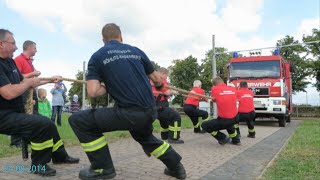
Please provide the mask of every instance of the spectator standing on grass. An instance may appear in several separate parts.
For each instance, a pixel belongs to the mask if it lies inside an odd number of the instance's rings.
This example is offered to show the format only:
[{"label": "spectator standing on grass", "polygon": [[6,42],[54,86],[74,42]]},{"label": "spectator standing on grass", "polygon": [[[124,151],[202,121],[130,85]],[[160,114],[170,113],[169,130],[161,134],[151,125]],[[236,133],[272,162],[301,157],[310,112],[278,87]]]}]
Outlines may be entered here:
[{"label": "spectator standing on grass", "polygon": [[55,124],[56,115],[57,117],[57,125],[60,126],[61,126],[61,116],[62,110],[64,106],[64,100],[63,95],[67,90],[66,86],[61,82],[57,83],[56,82],[54,88],[52,88],[50,92],[51,92],[52,96],[52,114],[51,119]]}]

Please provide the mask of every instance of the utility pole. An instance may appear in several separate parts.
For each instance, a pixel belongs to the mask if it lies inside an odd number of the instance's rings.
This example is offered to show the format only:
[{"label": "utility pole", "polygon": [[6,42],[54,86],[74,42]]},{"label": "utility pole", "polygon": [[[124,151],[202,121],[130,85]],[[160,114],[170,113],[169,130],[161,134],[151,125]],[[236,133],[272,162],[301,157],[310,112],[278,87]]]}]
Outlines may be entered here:
[{"label": "utility pole", "polygon": [[[83,89],[82,94],[82,110],[86,109],[85,108],[85,100],[86,96],[85,98],[86,94],[86,84],[84,83],[83,84],[82,91]],[[85,82],[86,77],[85,79],[86,73],[86,69],[85,65],[86,67],[86,63],[87,62],[83,61],[83,79]]]},{"label": "utility pole", "polygon": [[306,91],[306,105],[308,105],[308,93]]},{"label": "utility pole", "polygon": [[[213,49],[212,60],[212,80],[217,77],[216,61],[215,43],[215,35],[213,35],[212,38],[212,44],[213,48],[212,51]],[[217,107],[215,102],[213,102],[213,118],[217,118]]]}]

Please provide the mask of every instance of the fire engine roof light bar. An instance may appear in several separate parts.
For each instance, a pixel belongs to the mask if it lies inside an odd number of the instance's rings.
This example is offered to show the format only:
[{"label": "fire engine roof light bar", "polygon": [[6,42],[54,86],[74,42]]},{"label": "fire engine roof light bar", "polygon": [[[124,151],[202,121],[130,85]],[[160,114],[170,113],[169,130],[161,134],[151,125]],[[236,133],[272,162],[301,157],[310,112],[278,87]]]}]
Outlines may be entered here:
[{"label": "fire engine roof light bar", "polygon": [[279,47],[278,49],[277,47],[274,51],[274,55],[279,55],[280,53]]},{"label": "fire engine roof light bar", "polygon": [[271,47],[260,48],[252,49],[243,50],[233,51],[217,52],[214,54],[216,55],[230,53],[237,52],[237,53],[241,52],[252,51],[256,51],[266,49],[272,49],[286,47],[301,45],[305,44],[309,44],[316,43],[320,42],[320,40],[316,40],[318,41],[312,41],[301,43],[292,44],[288,45],[279,46]]},{"label": "fire engine roof light bar", "polygon": [[238,54],[238,52],[233,52],[233,58],[235,58],[239,57]]}]

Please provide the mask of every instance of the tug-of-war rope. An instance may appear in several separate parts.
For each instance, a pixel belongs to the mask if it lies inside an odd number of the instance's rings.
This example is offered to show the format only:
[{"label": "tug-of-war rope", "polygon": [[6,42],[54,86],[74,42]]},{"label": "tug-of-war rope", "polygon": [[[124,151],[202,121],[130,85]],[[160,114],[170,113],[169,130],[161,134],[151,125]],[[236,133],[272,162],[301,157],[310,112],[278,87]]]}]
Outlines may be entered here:
[{"label": "tug-of-war rope", "polygon": [[[189,91],[175,87],[167,85],[164,85],[164,87],[178,92],[181,95],[185,97],[189,97],[200,100],[201,99],[211,99],[211,97],[195,93],[196,92]],[[25,106],[25,113],[28,114],[33,114],[33,108],[34,104],[33,99],[33,93],[34,89],[32,88],[31,87],[28,91],[27,100]],[[27,161],[28,159],[28,142],[22,139],[22,157],[24,161]],[[86,83],[86,81],[67,78],[61,78],[58,80],[67,81],[77,83]],[[39,77],[37,78],[41,81],[55,81],[59,79],[57,79],[49,77]],[[165,94],[157,91],[153,93],[160,94]],[[195,95],[193,96],[187,96],[190,94]]]}]

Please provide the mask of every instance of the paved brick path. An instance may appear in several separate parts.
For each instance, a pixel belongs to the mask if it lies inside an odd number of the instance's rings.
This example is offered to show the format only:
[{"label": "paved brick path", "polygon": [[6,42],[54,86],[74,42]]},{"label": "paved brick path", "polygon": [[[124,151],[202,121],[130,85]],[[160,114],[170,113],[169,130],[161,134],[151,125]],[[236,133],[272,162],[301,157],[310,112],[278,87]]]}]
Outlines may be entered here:
[{"label": "paved brick path", "polygon": [[[183,158],[182,162],[186,168],[188,179],[200,179],[208,177],[214,170],[233,159],[235,156],[239,155],[279,130],[276,123],[269,123],[268,126],[261,125],[256,127],[257,134],[255,139],[246,138],[247,131],[247,127],[243,125],[239,125],[242,133],[242,146],[236,146],[229,144],[222,146],[218,144],[216,140],[212,138],[209,134],[194,134],[192,130],[183,130],[182,136],[186,144],[172,145],[174,148]],[[158,179],[174,179],[162,174],[165,167],[162,162],[153,157],[149,158],[145,155],[140,145],[131,138],[126,138],[109,144],[117,174],[116,179],[124,179],[128,180],[133,179],[147,180]],[[68,153],[73,156],[82,158],[79,164],[71,165],[57,165],[51,164],[49,165],[57,169],[57,175],[53,177],[47,178],[42,177],[28,173],[13,172],[5,172],[4,169],[6,165],[23,165],[26,167],[30,164],[30,160],[26,162],[22,161],[20,156],[0,159],[0,179],[56,179],[78,179],[78,174],[81,169],[89,166],[89,162],[81,147],[79,146],[67,148]],[[264,149],[260,149],[259,153],[263,153]],[[281,147],[282,143],[277,146]],[[159,137],[159,133],[155,135]]]}]

